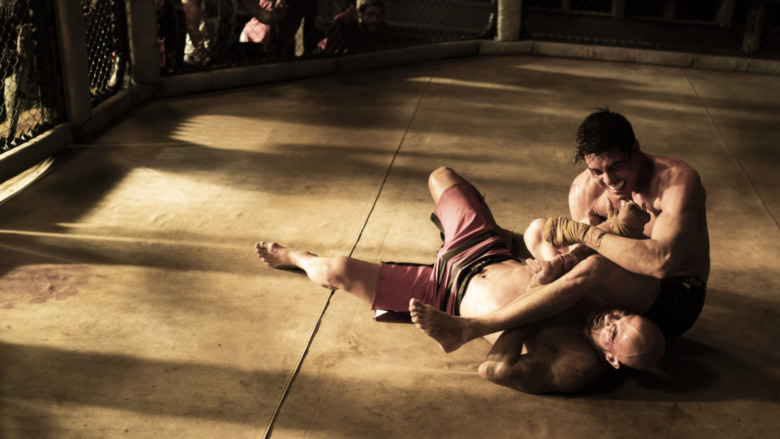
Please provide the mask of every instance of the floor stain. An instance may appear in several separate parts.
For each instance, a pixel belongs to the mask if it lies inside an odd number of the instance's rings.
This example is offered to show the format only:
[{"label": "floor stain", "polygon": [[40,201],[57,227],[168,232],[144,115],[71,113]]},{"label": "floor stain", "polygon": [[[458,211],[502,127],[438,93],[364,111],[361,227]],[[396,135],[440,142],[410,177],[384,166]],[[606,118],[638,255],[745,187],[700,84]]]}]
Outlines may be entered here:
[{"label": "floor stain", "polygon": [[8,273],[0,279],[0,309],[12,309],[18,304],[41,304],[52,300],[64,300],[79,293],[79,287],[87,283],[89,276],[89,267],[81,265],[73,266],[43,266],[37,265],[20,267]]}]

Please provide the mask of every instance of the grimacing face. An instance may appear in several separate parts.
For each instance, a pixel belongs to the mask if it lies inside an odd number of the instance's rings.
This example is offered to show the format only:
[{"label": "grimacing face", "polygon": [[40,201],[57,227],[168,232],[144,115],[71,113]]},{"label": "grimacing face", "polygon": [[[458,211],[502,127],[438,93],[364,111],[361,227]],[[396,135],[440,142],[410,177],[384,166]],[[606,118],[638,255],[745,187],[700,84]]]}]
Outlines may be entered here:
[{"label": "grimacing face", "polygon": [[615,148],[600,154],[590,154],[583,157],[591,177],[597,184],[614,197],[618,199],[629,200],[636,184],[637,172],[638,148],[635,147],[630,154],[622,152]]},{"label": "grimacing face", "polygon": [[641,325],[640,316],[615,309],[593,313],[588,318],[588,325],[586,331],[586,335],[594,346],[603,353],[610,364],[617,369],[620,367],[621,363],[625,363],[624,359],[639,355],[647,348],[645,338],[640,329]]}]

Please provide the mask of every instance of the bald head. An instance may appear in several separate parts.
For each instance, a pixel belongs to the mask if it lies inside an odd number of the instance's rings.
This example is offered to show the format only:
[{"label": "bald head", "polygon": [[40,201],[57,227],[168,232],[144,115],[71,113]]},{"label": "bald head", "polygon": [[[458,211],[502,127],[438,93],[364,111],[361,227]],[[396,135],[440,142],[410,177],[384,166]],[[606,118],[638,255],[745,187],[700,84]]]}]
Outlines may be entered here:
[{"label": "bald head", "polygon": [[618,368],[622,365],[628,367],[641,370],[650,369],[659,363],[665,353],[665,338],[657,326],[645,317],[618,310],[611,310],[593,314],[589,322],[588,335],[595,346],[604,353],[606,359],[613,367]]},{"label": "bald head", "polygon": [[625,352],[618,356],[618,360],[627,367],[640,370],[647,370],[657,365],[663,357],[665,352],[665,339],[659,328],[647,318],[637,315],[633,315],[627,322],[625,330],[629,332],[632,342],[630,351]]}]

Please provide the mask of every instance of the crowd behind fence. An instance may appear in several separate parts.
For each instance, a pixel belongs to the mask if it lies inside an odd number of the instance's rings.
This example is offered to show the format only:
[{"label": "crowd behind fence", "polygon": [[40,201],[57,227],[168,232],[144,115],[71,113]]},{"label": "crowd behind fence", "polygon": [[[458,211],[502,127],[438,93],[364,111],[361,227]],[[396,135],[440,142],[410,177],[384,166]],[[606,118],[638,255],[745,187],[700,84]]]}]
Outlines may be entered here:
[{"label": "crowd behind fence", "polygon": [[[0,0],[0,86],[4,99],[0,111],[2,155],[65,120],[74,122],[73,93],[88,94],[87,105],[94,107],[133,85],[133,31],[142,27],[156,35],[150,64],[157,78],[238,67],[340,56],[431,43],[492,38],[496,33],[498,0],[131,0],[75,0],[60,4],[60,0]],[[522,0],[521,39],[576,42],[717,54],[780,60],[780,0]],[[74,87],[82,73],[88,85]],[[81,112],[80,121],[92,117],[88,110]]]},{"label": "crowd behind fence", "polygon": [[415,44],[485,38],[491,36],[495,20],[496,0],[351,0],[206,0],[155,0],[162,68],[164,74],[169,75],[201,70],[340,54],[348,54]]}]

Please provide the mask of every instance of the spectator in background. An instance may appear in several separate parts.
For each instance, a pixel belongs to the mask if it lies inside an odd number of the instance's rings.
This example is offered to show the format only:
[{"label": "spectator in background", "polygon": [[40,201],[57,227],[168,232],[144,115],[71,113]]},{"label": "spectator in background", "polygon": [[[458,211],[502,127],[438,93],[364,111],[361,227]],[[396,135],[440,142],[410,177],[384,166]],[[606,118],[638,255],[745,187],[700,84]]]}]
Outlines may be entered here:
[{"label": "spectator in background", "polygon": [[385,20],[385,7],[381,0],[364,0],[359,2],[357,9],[353,4],[345,11],[335,17],[326,37],[318,44],[318,48],[324,53],[330,54],[345,53],[352,53],[375,49],[389,44],[390,38],[390,32]]},{"label": "spectator in background", "polygon": [[[22,101],[26,101],[23,91],[28,87],[28,79],[32,65],[31,53],[34,45],[33,36],[33,28],[30,21],[28,1],[2,0],[0,4],[0,74],[3,78],[0,82],[0,92],[3,96],[4,101],[0,111],[0,122],[5,122],[9,116],[12,118],[11,125],[17,125],[19,113],[27,107]],[[9,132],[8,139],[14,136],[14,132]]]},{"label": "spectator in background", "polygon": [[240,41],[262,44],[266,58],[282,58],[295,56],[296,44],[296,34],[303,23],[303,46],[304,53],[312,53],[316,48],[316,38],[314,34],[314,29],[317,12],[317,0],[260,0],[259,4],[264,9],[272,8],[281,2],[287,5],[287,12],[285,17],[276,23],[268,23],[254,18],[246,24],[241,34]]},{"label": "spectator in background", "polygon": [[262,6],[255,0],[181,0],[187,31],[187,35],[184,51],[184,63],[195,66],[203,66],[223,63],[231,60],[236,42],[236,24],[239,3],[252,16],[252,20],[265,25],[280,23],[288,14],[286,0],[266,0],[267,5]]}]

